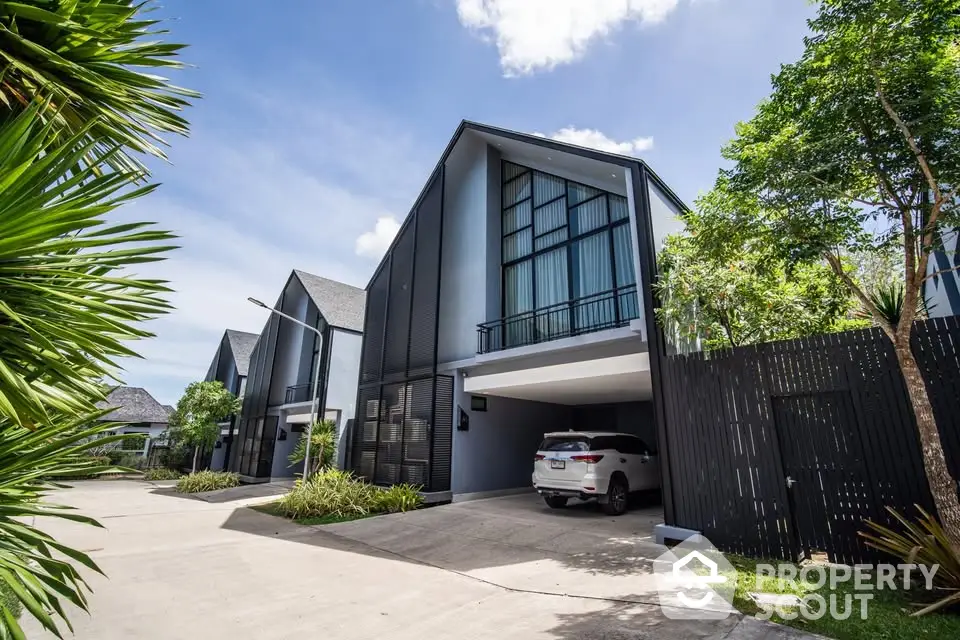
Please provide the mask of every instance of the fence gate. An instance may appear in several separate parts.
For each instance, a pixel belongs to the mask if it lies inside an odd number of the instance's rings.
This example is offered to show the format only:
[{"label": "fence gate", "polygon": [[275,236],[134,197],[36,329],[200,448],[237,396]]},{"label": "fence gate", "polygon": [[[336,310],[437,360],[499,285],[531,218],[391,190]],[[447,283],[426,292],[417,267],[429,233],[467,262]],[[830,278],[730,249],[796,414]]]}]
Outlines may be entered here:
[{"label": "fence gate", "polygon": [[853,564],[872,553],[860,540],[857,532],[863,528],[863,518],[875,518],[871,483],[865,462],[858,421],[849,391],[833,391],[771,398],[788,490],[788,500],[799,548],[808,559],[815,552],[828,552],[831,561]]}]

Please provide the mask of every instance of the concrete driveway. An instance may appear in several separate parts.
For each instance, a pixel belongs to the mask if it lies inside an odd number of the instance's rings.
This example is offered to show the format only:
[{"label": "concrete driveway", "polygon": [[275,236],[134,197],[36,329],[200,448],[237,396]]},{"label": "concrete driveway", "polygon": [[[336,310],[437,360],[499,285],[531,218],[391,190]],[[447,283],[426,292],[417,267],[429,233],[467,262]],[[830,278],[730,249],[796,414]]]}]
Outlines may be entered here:
[{"label": "concrete driveway", "polygon": [[[48,521],[45,528],[73,546],[88,551],[109,577],[92,576],[91,615],[73,614],[77,638],[96,640],[129,639],[278,639],[312,637],[355,639],[394,638],[562,638],[746,638],[801,637],[795,633],[732,616],[723,622],[672,622],[656,608],[649,576],[650,559],[661,552],[650,537],[660,509],[639,509],[622,518],[609,518],[587,506],[552,512],[533,494],[458,504],[324,527],[302,527],[243,507],[274,497],[247,498],[232,502],[209,502],[176,496],[147,483],[134,481],[90,481],[62,493],[59,500],[100,519],[107,529]],[[28,620],[27,635],[31,638],[50,637]]]}]

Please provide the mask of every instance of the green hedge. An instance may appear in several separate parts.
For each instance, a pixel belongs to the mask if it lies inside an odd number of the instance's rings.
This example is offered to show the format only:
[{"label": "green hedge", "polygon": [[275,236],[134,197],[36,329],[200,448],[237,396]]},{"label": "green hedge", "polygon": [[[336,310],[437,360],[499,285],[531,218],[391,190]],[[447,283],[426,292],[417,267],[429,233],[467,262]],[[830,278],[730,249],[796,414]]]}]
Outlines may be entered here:
[{"label": "green hedge", "polygon": [[277,511],[282,515],[296,520],[331,516],[337,518],[359,517],[376,513],[391,513],[417,509],[423,503],[418,487],[404,484],[382,489],[357,480],[348,472],[335,469],[326,469],[316,473],[306,482],[298,482],[294,489],[277,503]]},{"label": "green hedge", "polygon": [[176,485],[176,491],[180,493],[196,493],[229,488],[239,486],[239,474],[226,472],[200,471],[179,478]]},{"label": "green hedge", "polygon": [[147,470],[144,475],[144,479],[149,481],[172,480],[180,479],[182,475],[181,473],[172,469],[162,468],[163,467]]}]

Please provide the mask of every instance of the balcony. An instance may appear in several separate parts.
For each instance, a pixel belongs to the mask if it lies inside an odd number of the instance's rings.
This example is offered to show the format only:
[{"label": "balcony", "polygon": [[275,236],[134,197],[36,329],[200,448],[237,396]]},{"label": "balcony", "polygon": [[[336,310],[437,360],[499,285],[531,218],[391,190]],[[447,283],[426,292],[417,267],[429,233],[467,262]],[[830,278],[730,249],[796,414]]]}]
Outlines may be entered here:
[{"label": "balcony", "polygon": [[[312,383],[308,383],[304,384],[301,384],[289,386],[286,388],[284,404],[291,404],[305,402],[309,402],[311,399],[310,395],[312,387]],[[318,395],[319,397],[319,392],[322,387],[322,379],[318,385]]]},{"label": "balcony", "polygon": [[541,343],[629,325],[630,321],[640,318],[640,307],[636,285],[624,287],[508,317],[478,325],[478,354],[491,353],[511,348]]}]

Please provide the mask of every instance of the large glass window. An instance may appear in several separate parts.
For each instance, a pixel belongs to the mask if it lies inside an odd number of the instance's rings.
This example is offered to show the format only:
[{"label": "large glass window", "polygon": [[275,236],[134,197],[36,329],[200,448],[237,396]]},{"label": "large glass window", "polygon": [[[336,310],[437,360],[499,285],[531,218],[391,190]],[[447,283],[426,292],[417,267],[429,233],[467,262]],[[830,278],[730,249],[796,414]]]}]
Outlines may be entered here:
[{"label": "large glass window", "polygon": [[627,198],[509,162],[503,162],[502,220],[503,240],[503,312],[507,320],[504,339],[507,345],[535,342],[618,325],[639,316]]}]

